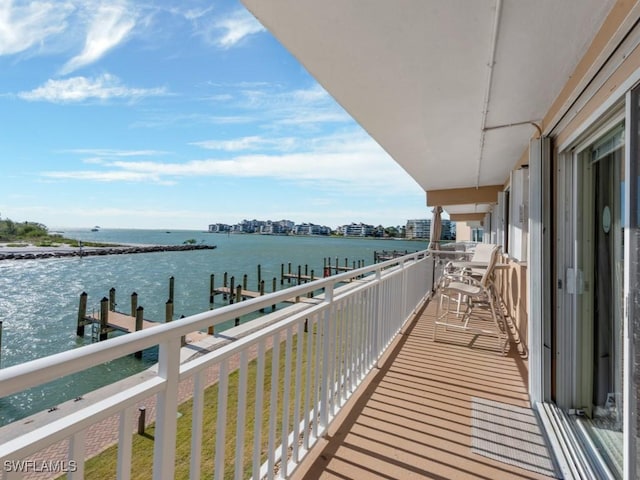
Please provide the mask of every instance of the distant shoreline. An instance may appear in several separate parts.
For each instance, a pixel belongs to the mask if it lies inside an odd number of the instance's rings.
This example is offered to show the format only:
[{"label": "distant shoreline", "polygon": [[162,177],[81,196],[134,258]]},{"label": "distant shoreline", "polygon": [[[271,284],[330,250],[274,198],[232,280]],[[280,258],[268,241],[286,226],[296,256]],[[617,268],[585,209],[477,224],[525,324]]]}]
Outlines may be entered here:
[{"label": "distant shoreline", "polygon": [[187,251],[213,249],[218,248],[214,245],[135,245],[96,247],[73,247],[66,245],[56,246],[58,247],[49,246],[41,247],[28,244],[24,246],[17,247],[4,244],[0,244],[0,260],[21,260],[55,258],[79,257],[92,256],[146,253],[176,251]]}]

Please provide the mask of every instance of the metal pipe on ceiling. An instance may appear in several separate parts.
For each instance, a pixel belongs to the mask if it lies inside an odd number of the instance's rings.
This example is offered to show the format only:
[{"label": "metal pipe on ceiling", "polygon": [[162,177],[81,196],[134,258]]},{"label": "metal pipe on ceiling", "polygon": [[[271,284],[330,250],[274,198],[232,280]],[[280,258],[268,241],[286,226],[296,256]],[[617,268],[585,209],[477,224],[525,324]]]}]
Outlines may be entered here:
[{"label": "metal pipe on ceiling", "polygon": [[480,187],[480,174],[483,157],[486,131],[485,132],[488,113],[488,109],[491,96],[491,91],[498,38],[502,11],[502,0],[496,0],[494,19],[489,57],[488,70],[483,105],[481,127],[481,132],[479,156],[477,165],[476,178],[476,188]]}]

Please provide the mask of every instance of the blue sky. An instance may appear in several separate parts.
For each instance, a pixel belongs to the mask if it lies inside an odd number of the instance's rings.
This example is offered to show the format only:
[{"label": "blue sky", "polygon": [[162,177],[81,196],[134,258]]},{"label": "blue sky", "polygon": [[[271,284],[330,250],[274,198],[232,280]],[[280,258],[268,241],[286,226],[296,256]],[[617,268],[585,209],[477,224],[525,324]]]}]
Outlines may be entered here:
[{"label": "blue sky", "polygon": [[51,227],[182,228],[205,229],[209,223],[235,223],[244,219],[288,219],[336,226],[354,221],[388,226],[404,224],[408,218],[430,218],[423,190],[348,115],[238,1],[178,1],[60,0],[22,1],[0,0],[0,149],[1,161],[0,216],[18,221],[38,221]]}]

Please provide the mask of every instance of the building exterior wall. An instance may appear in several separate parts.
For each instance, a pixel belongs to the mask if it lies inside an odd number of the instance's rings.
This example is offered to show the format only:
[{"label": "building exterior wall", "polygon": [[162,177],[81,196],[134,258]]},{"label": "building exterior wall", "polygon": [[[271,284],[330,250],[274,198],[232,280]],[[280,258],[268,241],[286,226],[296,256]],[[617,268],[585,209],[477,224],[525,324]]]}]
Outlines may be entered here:
[{"label": "building exterior wall", "polygon": [[456,235],[455,239],[459,242],[467,242],[472,241],[472,229],[468,222],[456,222]]}]

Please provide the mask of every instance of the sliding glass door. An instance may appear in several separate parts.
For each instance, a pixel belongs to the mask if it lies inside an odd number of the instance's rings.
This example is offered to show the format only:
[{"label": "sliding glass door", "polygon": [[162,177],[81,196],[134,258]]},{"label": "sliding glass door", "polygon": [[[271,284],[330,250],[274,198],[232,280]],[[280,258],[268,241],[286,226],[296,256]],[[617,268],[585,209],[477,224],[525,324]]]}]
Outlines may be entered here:
[{"label": "sliding glass door", "polygon": [[624,232],[625,204],[624,200],[625,140],[624,124],[618,124],[577,154],[577,238],[576,247],[578,272],[581,272],[579,298],[576,305],[577,353],[576,377],[577,381],[576,407],[585,413],[580,419],[582,429],[586,432],[613,474],[621,479],[623,471],[623,434],[624,404],[623,400],[624,268]]},{"label": "sliding glass door", "polygon": [[640,443],[637,436],[640,431],[640,265],[639,257],[640,253],[640,120],[640,87],[637,87],[627,95],[627,116],[630,120],[628,126],[629,147],[625,162],[629,180],[626,185],[625,199],[628,206],[626,220],[625,254],[627,269],[625,280],[626,316],[624,346],[625,357],[624,372],[625,395],[624,402],[628,407],[624,413],[624,442],[625,478],[640,478]]}]

